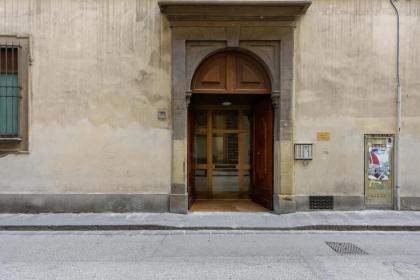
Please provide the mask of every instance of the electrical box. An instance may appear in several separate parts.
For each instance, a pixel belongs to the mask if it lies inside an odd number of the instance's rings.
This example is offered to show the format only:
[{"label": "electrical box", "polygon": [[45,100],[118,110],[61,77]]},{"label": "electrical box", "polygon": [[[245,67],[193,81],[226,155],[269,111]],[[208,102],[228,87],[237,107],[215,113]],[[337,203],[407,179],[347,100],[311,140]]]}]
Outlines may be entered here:
[{"label": "electrical box", "polygon": [[298,143],[294,145],[294,151],[295,157],[294,155],[295,160],[302,160],[306,161],[308,160],[312,160],[313,156],[313,144],[311,143]]},{"label": "electrical box", "polygon": [[163,121],[167,119],[167,114],[166,110],[162,110],[164,109],[158,111],[158,120],[159,120]]}]

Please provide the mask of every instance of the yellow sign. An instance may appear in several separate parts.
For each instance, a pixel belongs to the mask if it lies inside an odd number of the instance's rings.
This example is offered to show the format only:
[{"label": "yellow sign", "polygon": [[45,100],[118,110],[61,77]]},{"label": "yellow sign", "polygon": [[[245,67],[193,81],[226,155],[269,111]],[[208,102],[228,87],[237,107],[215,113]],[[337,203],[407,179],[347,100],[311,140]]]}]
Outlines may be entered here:
[{"label": "yellow sign", "polygon": [[330,133],[328,132],[317,132],[317,140],[320,141],[329,141],[330,139]]}]

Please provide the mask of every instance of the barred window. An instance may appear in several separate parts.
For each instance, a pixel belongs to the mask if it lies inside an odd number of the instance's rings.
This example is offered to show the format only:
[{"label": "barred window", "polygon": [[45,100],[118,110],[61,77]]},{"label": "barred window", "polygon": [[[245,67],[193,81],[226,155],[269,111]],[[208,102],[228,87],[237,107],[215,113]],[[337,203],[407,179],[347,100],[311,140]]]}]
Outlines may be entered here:
[{"label": "barred window", "polygon": [[29,38],[20,36],[0,36],[0,152],[19,152],[28,150],[28,104],[29,50]]},{"label": "barred window", "polygon": [[0,137],[5,138],[17,138],[18,136],[19,100],[18,71],[18,46],[10,45],[0,45]]}]

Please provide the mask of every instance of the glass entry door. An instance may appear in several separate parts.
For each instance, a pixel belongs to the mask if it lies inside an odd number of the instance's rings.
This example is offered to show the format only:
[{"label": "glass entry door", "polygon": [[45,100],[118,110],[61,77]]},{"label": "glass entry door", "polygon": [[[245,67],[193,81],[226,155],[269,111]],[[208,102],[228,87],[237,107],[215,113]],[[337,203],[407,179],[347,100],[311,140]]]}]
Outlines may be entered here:
[{"label": "glass entry door", "polygon": [[194,163],[195,191],[198,198],[248,198],[250,190],[250,117],[248,107],[227,108],[214,106],[208,107],[195,108],[194,113],[194,154],[193,159]]}]

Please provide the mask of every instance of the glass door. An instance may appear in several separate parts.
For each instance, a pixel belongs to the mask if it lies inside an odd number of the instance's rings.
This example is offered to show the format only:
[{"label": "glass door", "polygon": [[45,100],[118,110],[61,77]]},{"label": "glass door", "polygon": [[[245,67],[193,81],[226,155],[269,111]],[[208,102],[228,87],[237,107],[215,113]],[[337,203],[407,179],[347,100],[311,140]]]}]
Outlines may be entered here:
[{"label": "glass door", "polygon": [[194,157],[195,185],[198,198],[248,198],[250,189],[250,131],[249,111],[245,108],[228,109],[215,107],[195,111],[195,138]]}]

